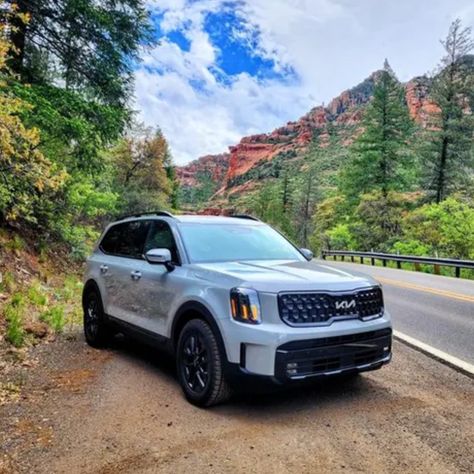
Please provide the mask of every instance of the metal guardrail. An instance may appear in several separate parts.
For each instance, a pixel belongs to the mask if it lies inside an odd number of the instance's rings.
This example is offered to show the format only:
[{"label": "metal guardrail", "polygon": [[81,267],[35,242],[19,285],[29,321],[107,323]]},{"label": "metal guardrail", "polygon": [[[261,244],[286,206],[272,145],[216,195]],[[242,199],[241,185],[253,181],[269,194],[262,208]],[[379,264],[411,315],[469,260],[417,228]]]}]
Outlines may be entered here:
[{"label": "metal guardrail", "polygon": [[434,265],[434,274],[439,274],[441,266],[451,267],[455,269],[455,276],[459,278],[461,275],[461,269],[469,269],[474,270],[474,261],[470,260],[463,260],[446,258],[426,257],[382,253],[368,252],[338,251],[340,250],[323,250],[321,256],[324,260],[332,256],[335,261],[339,256],[343,262],[347,256],[354,263],[356,258],[360,258],[360,263],[364,263],[364,259],[370,259],[371,265],[375,265],[375,260],[381,260],[385,268],[388,261],[396,262],[397,268],[401,269],[401,263],[411,263],[415,265],[415,270],[420,271],[420,264]]}]

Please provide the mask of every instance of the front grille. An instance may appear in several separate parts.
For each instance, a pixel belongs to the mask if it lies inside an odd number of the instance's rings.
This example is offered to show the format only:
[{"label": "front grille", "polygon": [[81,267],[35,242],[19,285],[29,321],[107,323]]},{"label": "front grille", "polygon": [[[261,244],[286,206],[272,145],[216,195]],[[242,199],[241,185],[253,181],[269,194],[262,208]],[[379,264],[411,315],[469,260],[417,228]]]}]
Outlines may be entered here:
[{"label": "front grille", "polygon": [[391,350],[391,328],[356,334],[290,342],[278,347],[276,354],[275,367],[276,378],[284,382],[287,379],[298,379],[321,375],[325,375],[353,370],[370,370],[378,367],[390,360]]},{"label": "front grille", "polygon": [[380,287],[371,287],[371,288],[349,292],[339,293],[322,292],[304,293],[285,293],[279,294],[278,299],[279,311],[281,319],[286,323],[292,326],[301,326],[308,325],[327,324],[336,319],[360,318],[362,319],[381,315],[384,309],[382,292]]}]

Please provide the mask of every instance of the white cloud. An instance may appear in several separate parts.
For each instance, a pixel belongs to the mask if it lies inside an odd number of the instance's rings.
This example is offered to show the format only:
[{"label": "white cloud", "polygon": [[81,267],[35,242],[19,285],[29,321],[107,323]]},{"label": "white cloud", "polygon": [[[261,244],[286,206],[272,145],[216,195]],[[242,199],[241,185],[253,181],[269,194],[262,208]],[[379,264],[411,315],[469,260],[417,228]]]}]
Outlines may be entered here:
[{"label": "white cloud", "polygon": [[416,0],[295,0],[239,0],[233,11],[242,21],[242,27],[229,29],[229,35],[243,43],[254,45],[253,54],[274,61],[276,71],[283,73],[290,69],[296,72],[299,80],[259,79],[245,74],[229,77],[227,82],[218,81],[216,77],[218,59],[221,52],[218,45],[213,44],[204,28],[206,15],[230,7],[227,0],[148,0],[148,8],[163,15],[160,27],[164,33],[180,31],[190,43],[189,51],[183,51],[175,44],[163,38],[157,46],[143,54],[143,61],[136,73],[136,106],[147,125],[160,125],[168,139],[176,162],[181,164],[205,154],[222,152],[245,135],[269,131],[289,120],[295,120],[319,102],[327,102],[346,88],[354,86],[382,65],[386,56],[403,81],[433,69],[441,54],[438,39],[444,36],[453,17],[458,13],[468,26],[474,19],[471,0]]}]

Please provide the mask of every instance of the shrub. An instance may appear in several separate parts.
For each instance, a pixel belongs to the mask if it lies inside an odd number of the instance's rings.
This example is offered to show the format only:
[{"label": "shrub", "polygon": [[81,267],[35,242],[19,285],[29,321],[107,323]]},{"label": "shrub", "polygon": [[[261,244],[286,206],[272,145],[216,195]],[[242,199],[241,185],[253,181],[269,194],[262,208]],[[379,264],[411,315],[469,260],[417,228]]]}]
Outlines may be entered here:
[{"label": "shrub", "polygon": [[408,240],[406,241],[399,241],[395,242],[392,248],[392,253],[398,253],[402,255],[425,256],[431,256],[431,251],[430,247],[417,240]]},{"label": "shrub", "polygon": [[429,249],[432,254],[438,253],[442,257],[474,259],[474,205],[462,202],[453,198],[449,198],[438,204],[431,204],[425,205],[407,215],[403,223],[405,241],[417,241]]},{"label": "shrub", "polygon": [[328,245],[330,249],[341,250],[349,250],[354,249],[356,244],[354,237],[351,232],[347,224],[338,224],[333,228],[327,231],[325,234],[327,238]]}]

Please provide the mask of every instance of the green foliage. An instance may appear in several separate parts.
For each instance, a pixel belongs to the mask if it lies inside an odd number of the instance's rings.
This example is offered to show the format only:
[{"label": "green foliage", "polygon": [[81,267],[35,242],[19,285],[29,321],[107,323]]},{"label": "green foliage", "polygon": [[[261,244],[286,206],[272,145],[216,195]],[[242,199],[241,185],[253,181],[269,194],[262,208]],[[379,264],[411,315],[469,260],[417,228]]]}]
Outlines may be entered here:
[{"label": "green foliage", "polygon": [[64,89],[78,91],[82,95],[87,95],[107,104],[122,107],[130,96],[133,65],[141,43],[148,41],[149,23],[144,4],[142,0],[106,0],[98,2],[91,0],[18,0],[16,4],[16,11],[23,16],[11,18],[12,32],[10,37],[16,53],[11,62],[13,70],[21,76],[24,82],[39,84],[52,83],[53,79],[64,84]]},{"label": "green foliage", "polygon": [[104,147],[114,142],[120,135],[129,118],[130,112],[126,109],[116,106],[105,105],[71,90],[67,90],[48,84],[36,84],[30,85],[10,80],[9,88],[18,98],[31,105],[29,109],[23,110],[22,115],[24,122],[30,126],[41,130],[41,150],[49,159],[58,163],[67,168],[69,172],[80,171],[90,173],[95,173],[103,169],[102,164],[101,152]]},{"label": "green foliage", "polygon": [[168,145],[163,135],[159,129],[155,131],[138,126],[110,152],[110,162],[113,167],[113,187],[118,191],[117,211],[122,214],[150,211],[169,208],[171,204],[177,204],[177,186]]},{"label": "green foliage", "polygon": [[416,240],[424,247],[425,254],[444,256],[454,258],[474,259],[474,206],[472,202],[466,203],[453,198],[449,198],[442,202],[424,205],[406,216],[404,220],[404,241]]},{"label": "green foliage", "polygon": [[327,232],[339,224],[343,224],[345,213],[345,199],[341,196],[337,195],[326,198],[317,205],[313,218],[313,232],[310,238],[310,245],[315,254],[319,254],[323,250],[332,248],[334,249],[341,250],[344,248],[337,248],[334,242],[330,242]]},{"label": "green foliage", "polygon": [[[179,190],[179,201],[186,204],[197,205],[207,203],[217,190],[220,185],[213,180],[211,172],[207,171],[199,171],[195,177],[197,185],[190,187],[182,186]],[[175,208],[177,206],[171,206]]]},{"label": "green foliage", "polygon": [[[98,227],[106,219],[121,213],[177,206],[179,190],[167,143],[159,130],[153,134],[146,132],[143,137],[121,138],[124,127],[130,121],[131,113],[126,104],[132,61],[139,43],[146,35],[147,20],[142,2],[138,0],[122,0],[118,2],[74,2],[67,0],[59,2],[21,0],[18,4],[19,15],[3,10],[5,23],[0,31],[0,225],[6,223],[35,230],[41,238],[65,241],[70,247],[73,257],[83,259],[98,235]],[[121,147],[129,153],[115,153]],[[51,24],[57,28],[54,36]],[[7,64],[18,74],[13,74]],[[17,241],[9,241],[10,247]]]},{"label": "green foliage", "polygon": [[373,97],[365,112],[362,123],[364,131],[356,140],[351,151],[351,159],[343,174],[342,183],[342,191],[355,201],[362,194],[379,189],[385,197],[390,191],[407,189],[410,183],[408,170],[413,166],[413,157],[409,152],[409,140],[412,128],[412,124],[405,100],[405,94],[402,85],[398,82],[387,62],[384,69],[377,80],[374,88]]},{"label": "green foliage", "polygon": [[14,235],[13,237],[7,240],[4,245],[5,248],[11,251],[18,252],[24,249],[26,245],[24,240],[18,235]]},{"label": "green foliage", "polygon": [[269,182],[262,186],[258,192],[250,195],[243,205],[244,211],[249,213],[274,226],[291,239],[295,238],[294,229],[291,223],[291,217],[288,211],[288,207],[284,205],[284,190],[279,182]]},{"label": "green foliage", "polygon": [[424,186],[430,193],[430,197],[438,203],[451,194],[463,188],[468,189],[474,187],[474,150],[473,146],[474,128],[474,115],[470,112],[466,113],[469,108],[473,109],[474,69],[468,55],[474,48],[471,28],[463,28],[459,19],[452,23],[446,40],[442,42],[445,53],[433,82],[431,90],[431,98],[438,107],[432,109],[424,135],[422,149]]},{"label": "green foliage", "polygon": [[66,322],[65,308],[62,304],[57,304],[40,315],[40,320],[47,323],[54,331],[58,333],[62,332]]},{"label": "green foliage", "polygon": [[327,249],[350,250],[356,248],[356,240],[354,236],[351,232],[349,225],[340,223],[326,232],[327,242]]},{"label": "green foliage", "polygon": [[10,302],[5,307],[4,311],[7,324],[6,337],[9,342],[16,347],[20,347],[23,345],[25,337],[25,332],[23,328],[23,315],[25,304],[23,296],[19,293],[15,293],[12,297]]},{"label": "green foliage", "polygon": [[392,248],[392,253],[397,253],[402,255],[425,256],[430,256],[430,251],[431,251],[430,247],[421,242],[417,240],[405,240],[401,241],[395,242]]},{"label": "green foliage", "polygon": [[15,289],[16,285],[15,279],[13,273],[10,271],[8,271],[0,275],[0,292],[11,292]]},{"label": "green foliage", "polygon": [[25,125],[21,118],[22,114],[31,109],[30,104],[12,94],[8,87],[8,83],[10,76],[6,67],[7,55],[10,45],[5,39],[3,29],[0,27],[0,220],[15,221],[20,218],[25,221],[33,223],[37,222],[37,213],[45,197],[59,189],[65,178],[65,174],[41,153],[39,149],[40,137],[38,129]]},{"label": "green foliage", "polygon": [[34,281],[28,289],[27,294],[28,302],[35,307],[42,307],[46,305],[48,300],[47,296],[45,292],[38,281]]},{"label": "green foliage", "polygon": [[402,216],[407,210],[409,206],[405,196],[401,194],[390,192],[385,197],[381,191],[369,193],[362,196],[359,204],[354,213],[354,220],[350,227],[356,242],[356,248],[365,251],[388,251],[402,233]]}]

